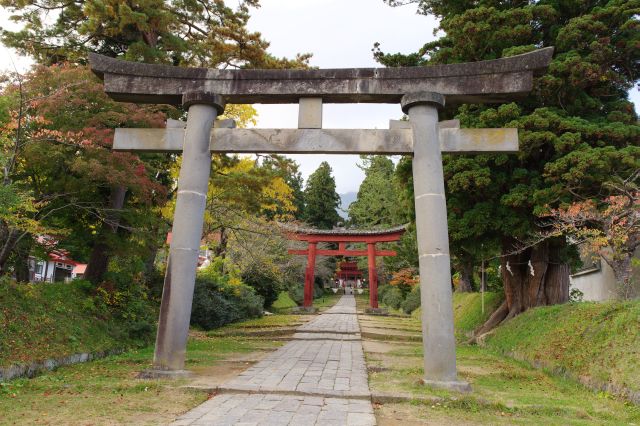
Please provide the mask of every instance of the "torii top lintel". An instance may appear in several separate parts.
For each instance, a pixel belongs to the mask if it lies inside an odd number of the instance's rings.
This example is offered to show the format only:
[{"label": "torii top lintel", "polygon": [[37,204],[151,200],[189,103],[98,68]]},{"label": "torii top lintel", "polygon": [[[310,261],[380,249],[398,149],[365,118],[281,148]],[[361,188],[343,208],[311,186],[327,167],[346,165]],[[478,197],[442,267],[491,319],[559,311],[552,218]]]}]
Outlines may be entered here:
[{"label": "torii top lintel", "polygon": [[397,227],[381,230],[368,230],[346,229],[341,228],[329,230],[313,229],[303,229],[287,230],[288,238],[294,240],[304,241],[312,243],[323,242],[361,242],[365,243],[388,242],[399,241],[406,230],[407,225],[402,225]]},{"label": "torii top lintel", "polygon": [[115,100],[138,103],[161,103],[181,105],[183,94],[193,92],[208,92],[222,96],[226,102],[237,104],[268,103],[297,103],[301,97],[321,97],[324,103],[399,103],[404,94],[425,91],[443,94],[447,104],[505,102],[522,96],[532,89],[533,76],[545,70],[552,58],[553,46],[516,56],[479,62],[419,67],[283,70],[240,69],[236,70],[226,70],[202,68],[186,68],[124,61],[90,53],[89,58],[92,71],[104,80],[106,93]]}]

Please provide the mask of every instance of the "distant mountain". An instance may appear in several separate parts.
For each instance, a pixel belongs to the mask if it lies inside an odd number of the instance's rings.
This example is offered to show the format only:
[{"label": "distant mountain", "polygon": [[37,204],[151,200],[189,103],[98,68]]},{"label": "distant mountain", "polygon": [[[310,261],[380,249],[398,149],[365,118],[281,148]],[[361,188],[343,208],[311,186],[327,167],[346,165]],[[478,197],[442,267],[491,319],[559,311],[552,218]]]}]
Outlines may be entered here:
[{"label": "distant mountain", "polygon": [[341,201],[340,209],[338,212],[345,220],[348,219],[348,213],[347,213],[349,205],[357,199],[357,192],[346,192],[348,193],[339,194]]}]

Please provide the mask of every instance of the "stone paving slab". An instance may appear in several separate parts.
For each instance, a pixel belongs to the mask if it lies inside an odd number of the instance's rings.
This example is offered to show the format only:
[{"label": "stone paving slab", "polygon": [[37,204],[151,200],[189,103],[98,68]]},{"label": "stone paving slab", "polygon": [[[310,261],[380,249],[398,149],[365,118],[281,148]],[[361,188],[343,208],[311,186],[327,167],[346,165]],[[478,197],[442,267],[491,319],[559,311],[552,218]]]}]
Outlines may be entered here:
[{"label": "stone paving slab", "polygon": [[338,340],[357,341],[361,341],[362,338],[360,333],[337,333],[315,332],[297,332],[292,337],[293,340]]},{"label": "stone paving slab", "polygon": [[324,314],[320,315],[315,319],[298,328],[299,331],[315,331],[341,333],[356,333],[360,331],[355,312],[350,314],[344,313],[337,313],[326,315]]},{"label": "stone paving slab", "polygon": [[221,394],[190,411],[176,420],[173,426],[190,425],[340,425],[368,426],[376,424],[370,397],[366,367],[353,296],[343,296],[327,316],[323,314],[299,328],[293,340],[220,387]]},{"label": "stone paving slab", "polygon": [[172,425],[177,426],[199,426],[203,425],[214,426],[239,425],[298,425],[302,426],[317,425],[343,425],[364,426],[375,425],[375,419],[371,402],[355,399],[293,396],[266,394],[236,395],[223,394],[211,399],[177,419]]}]

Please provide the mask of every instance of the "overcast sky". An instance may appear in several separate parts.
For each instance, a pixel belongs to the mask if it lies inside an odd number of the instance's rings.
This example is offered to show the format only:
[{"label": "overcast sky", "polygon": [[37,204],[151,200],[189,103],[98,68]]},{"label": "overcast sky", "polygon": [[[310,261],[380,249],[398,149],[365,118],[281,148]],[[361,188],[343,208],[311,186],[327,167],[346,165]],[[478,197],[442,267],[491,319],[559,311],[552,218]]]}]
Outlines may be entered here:
[{"label": "overcast sky", "polygon": [[[382,0],[262,0],[260,9],[252,10],[249,28],[262,33],[263,37],[271,43],[269,50],[273,55],[294,57],[296,53],[312,53],[311,65],[324,68],[372,67],[379,66],[373,59],[371,50],[375,42],[380,42],[383,51],[408,53],[416,51],[423,43],[435,39],[433,31],[437,24],[435,18],[416,15],[414,6],[395,8],[388,7]],[[399,105],[336,105],[326,104],[323,111],[323,128],[388,128],[388,120],[402,116]],[[327,160],[333,169],[338,193],[357,191],[364,176],[356,166],[357,156],[327,155],[292,155],[300,164],[304,179],[317,168],[321,161]],[[297,105],[256,105],[259,114],[257,127],[268,128],[297,128]],[[0,46],[0,69],[11,69],[11,57],[22,70],[29,62]],[[630,94],[637,106],[640,102],[640,95],[636,87]],[[7,11],[1,10],[0,25],[6,25],[8,16]]]},{"label": "overcast sky", "polygon": [[[435,19],[417,15],[413,7],[392,8],[377,0],[262,0],[260,9],[253,11],[249,24],[250,30],[259,31],[271,44],[269,51],[274,55],[293,57],[297,53],[312,53],[311,65],[323,68],[380,67],[373,59],[371,48],[375,42],[380,42],[384,51],[410,53],[416,51],[425,41],[434,40],[433,31],[437,24]],[[388,119],[399,119],[402,115],[399,105],[345,104],[325,104],[323,110],[323,128],[388,128]],[[300,165],[305,178],[316,169],[321,161],[329,161],[336,179],[337,192],[342,193],[357,190],[364,176],[361,170],[356,167],[358,157],[353,155],[293,155]],[[256,105],[259,114],[257,127],[268,128],[297,128],[297,105]]]}]

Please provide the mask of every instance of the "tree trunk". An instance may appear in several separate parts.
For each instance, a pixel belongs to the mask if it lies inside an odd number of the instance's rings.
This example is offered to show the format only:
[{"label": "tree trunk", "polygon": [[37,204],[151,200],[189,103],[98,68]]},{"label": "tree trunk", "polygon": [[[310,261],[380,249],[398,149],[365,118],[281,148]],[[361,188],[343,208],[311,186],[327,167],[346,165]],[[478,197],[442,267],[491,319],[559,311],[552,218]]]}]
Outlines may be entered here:
[{"label": "tree trunk", "polygon": [[604,259],[611,267],[613,271],[619,296],[624,299],[629,299],[633,296],[632,279],[632,260],[633,254],[630,253],[620,258],[612,259]]},{"label": "tree trunk", "polygon": [[501,307],[474,333],[476,337],[488,332],[503,321],[514,317],[532,307],[558,304],[567,302],[569,298],[569,266],[563,258],[562,253],[565,243],[560,239],[547,240],[533,247],[515,254],[507,254],[514,250],[515,240],[505,239],[503,243],[503,253],[505,253],[501,259],[501,273],[504,285],[505,301]]},{"label": "tree trunk", "polygon": [[470,261],[464,261],[459,264],[460,277],[460,281],[458,286],[456,289],[457,292],[473,292],[472,280],[473,282],[473,263]]},{"label": "tree trunk", "polygon": [[14,251],[15,255],[13,259],[13,262],[16,279],[17,282],[30,282],[29,269],[29,257],[33,244],[33,240],[30,238],[23,238],[17,245]]},{"label": "tree trunk", "polygon": [[220,230],[220,241],[214,252],[216,257],[219,257],[223,259],[226,257],[226,254],[228,242],[228,236],[225,227],[221,227]]},{"label": "tree trunk", "polygon": [[96,285],[100,283],[107,270],[110,255],[109,246],[106,241],[106,237],[108,233],[117,233],[120,216],[118,212],[123,208],[127,188],[123,186],[118,186],[111,189],[109,204],[110,211],[106,214],[108,221],[103,222],[101,231],[98,236],[99,240],[93,246],[85,273],[84,277]]},{"label": "tree trunk", "polygon": [[17,230],[9,228],[5,223],[0,223],[0,236],[4,237],[0,245],[0,275],[3,275],[7,273],[9,269],[7,263],[11,254],[12,254],[14,250],[18,240],[19,233]]}]

